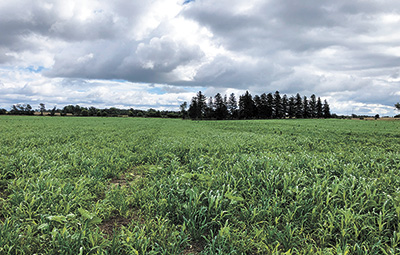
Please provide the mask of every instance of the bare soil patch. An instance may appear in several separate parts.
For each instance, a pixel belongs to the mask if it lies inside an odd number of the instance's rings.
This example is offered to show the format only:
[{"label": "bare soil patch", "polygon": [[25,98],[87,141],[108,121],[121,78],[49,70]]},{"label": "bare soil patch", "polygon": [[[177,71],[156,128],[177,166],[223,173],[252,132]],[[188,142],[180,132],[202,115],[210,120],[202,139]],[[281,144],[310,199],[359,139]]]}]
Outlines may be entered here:
[{"label": "bare soil patch", "polygon": [[123,226],[128,226],[128,224],[132,222],[133,218],[125,218],[121,216],[114,216],[109,219],[105,221],[101,224],[99,226],[100,230],[108,237],[106,238],[112,238],[113,234]]},{"label": "bare soil patch", "polygon": [[110,180],[110,186],[111,188],[115,188],[119,186],[122,187],[124,187],[143,177],[138,173],[138,169],[136,166],[134,169],[128,170],[126,174],[122,174],[119,178],[116,177]]},{"label": "bare soil patch", "polygon": [[126,179],[126,177],[127,176],[123,175],[119,178],[113,178],[110,182],[110,187],[113,188],[117,188],[115,187],[119,186],[123,187],[128,185],[128,183]]},{"label": "bare soil patch", "polygon": [[207,243],[203,240],[199,241],[192,241],[189,247],[184,250],[182,254],[185,255],[191,255],[189,254],[195,255],[199,254],[203,251],[206,244]]}]

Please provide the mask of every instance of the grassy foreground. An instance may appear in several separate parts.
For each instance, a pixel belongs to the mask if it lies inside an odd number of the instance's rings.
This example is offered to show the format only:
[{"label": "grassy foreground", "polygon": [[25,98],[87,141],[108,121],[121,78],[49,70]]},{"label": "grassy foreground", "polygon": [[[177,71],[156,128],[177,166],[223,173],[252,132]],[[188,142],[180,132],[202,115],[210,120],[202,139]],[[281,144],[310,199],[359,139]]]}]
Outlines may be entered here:
[{"label": "grassy foreground", "polygon": [[0,116],[0,254],[259,254],[400,254],[400,122],[392,121],[310,120],[191,121],[166,119],[115,118],[33,117]]}]

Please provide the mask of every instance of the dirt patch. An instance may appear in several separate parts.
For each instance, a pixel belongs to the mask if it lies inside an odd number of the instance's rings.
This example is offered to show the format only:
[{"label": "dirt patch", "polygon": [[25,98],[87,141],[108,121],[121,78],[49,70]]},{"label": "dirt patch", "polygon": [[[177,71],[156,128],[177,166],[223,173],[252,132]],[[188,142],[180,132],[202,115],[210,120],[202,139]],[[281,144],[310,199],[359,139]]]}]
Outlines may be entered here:
[{"label": "dirt patch", "polygon": [[107,238],[111,239],[113,237],[113,233],[118,231],[119,230],[124,226],[125,227],[127,226],[134,221],[135,222],[139,222],[144,225],[144,220],[140,215],[138,211],[135,211],[130,217],[126,218],[123,217],[119,215],[115,215],[106,220],[103,221],[99,226],[100,230],[105,234]]},{"label": "dirt patch", "polygon": [[190,246],[184,250],[182,254],[185,255],[191,255],[189,254],[195,255],[199,254],[203,251],[206,244],[207,243],[203,240],[199,241],[195,241],[191,242]]},{"label": "dirt patch", "polygon": [[114,216],[109,219],[105,221],[100,225],[99,226],[100,230],[108,237],[106,238],[112,238],[114,233],[115,232],[121,228],[123,226],[128,226],[128,224],[132,222],[132,218],[125,218],[121,216]]},{"label": "dirt patch", "polygon": [[132,183],[143,177],[139,174],[138,173],[138,168],[133,168],[125,174],[123,174],[119,177],[118,178],[116,177],[110,180],[110,187],[113,188],[115,188],[119,186],[122,187],[124,187]]},{"label": "dirt patch", "polygon": [[119,178],[113,178],[110,182],[110,187],[113,188],[117,188],[115,187],[119,186],[123,187],[128,185],[128,183],[125,175],[123,175]]}]

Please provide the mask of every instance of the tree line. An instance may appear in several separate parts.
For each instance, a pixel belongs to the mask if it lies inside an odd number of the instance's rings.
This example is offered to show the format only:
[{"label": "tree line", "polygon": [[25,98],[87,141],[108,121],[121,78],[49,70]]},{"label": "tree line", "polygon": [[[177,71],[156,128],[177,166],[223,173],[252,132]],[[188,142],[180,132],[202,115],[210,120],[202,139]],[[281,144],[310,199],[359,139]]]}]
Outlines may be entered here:
[{"label": "tree line", "polygon": [[172,118],[178,118],[182,117],[182,116],[180,111],[162,111],[151,108],[147,110],[140,110],[131,108],[129,109],[121,109],[113,107],[104,109],[93,107],[84,107],[77,105],[67,105],[60,109],[54,107],[51,109],[47,109],[44,103],[40,103],[38,108],[34,109],[30,104],[16,104],[12,106],[10,112],[5,109],[0,109],[0,114],[21,115],[35,115],[35,112],[43,116],[43,115],[56,116],[54,115],[65,116],[86,116],[109,117],[125,116],[134,117],[149,117]]},{"label": "tree line", "polygon": [[294,118],[330,118],[331,116],[329,104],[326,99],[322,104],[321,99],[313,94],[308,98],[297,93],[296,96],[292,96],[288,97],[286,94],[282,96],[279,92],[258,95],[252,96],[247,90],[244,95],[239,96],[239,100],[237,100],[234,93],[230,94],[229,99],[225,94],[224,98],[219,92],[213,97],[207,99],[200,90],[196,96],[192,98],[188,111],[185,111],[186,104],[181,104],[181,111],[191,119],[215,119],[219,120],[228,119],[271,119]]}]

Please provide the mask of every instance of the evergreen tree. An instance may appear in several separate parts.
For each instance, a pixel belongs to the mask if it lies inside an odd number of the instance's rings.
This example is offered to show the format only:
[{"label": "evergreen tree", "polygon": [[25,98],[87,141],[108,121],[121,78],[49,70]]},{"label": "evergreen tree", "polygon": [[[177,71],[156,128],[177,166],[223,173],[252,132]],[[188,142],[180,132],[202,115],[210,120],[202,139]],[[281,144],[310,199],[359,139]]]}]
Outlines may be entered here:
[{"label": "evergreen tree", "polygon": [[215,108],[212,97],[209,97],[209,98],[205,112],[205,117],[209,119],[211,119],[215,117],[214,114]]},{"label": "evergreen tree", "polygon": [[291,118],[295,117],[295,98],[292,96],[291,96],[288,101],[288,109],[287,114],[288,112],[288,117]]},{"label": "evergreen tree", "polygon": [[282,98],[282,108],[283,118],[286,118],[288,111],[288,99],[286,94],[284,94]]},{"label": "evergreen tree", "polygon": [[253,117],[254,107],[254,103],[253,99],[251,95],[247,90],[246,93],[239,98],[239,112],[240,118],[245,119],[250,119]]},{"label": "evergreen tree", "polygon": [[329,118],[331,117],[330,108],[328,103],[327,100],[324,100],[323,109],[323,117],[325,118]]},{"label": "evergreen tree", "polygon": [[272,93],[268,93],[270,94],[267,94],[267,103],[266,108],[267,110],[266,115],[268,119],[269,117],[269,119],[273,117],[273,111],[274,99]]},{"label": "evergreen tree", "polygon": [[311,118],[315,118],[317,115],[317,104],[316,97],[313,93],[310,98],[309,104],[310,108],[310,112]]},{"label": "evergreen tree", "polygon": [[303,98],[303,118],[309,118],[311,114],[310,112],[310,108],[307,97],[305,95]]},{"label": "evergreen tree", "polygon": [[219,92],[217,93],[214,98],[215,114],[215,118],[217,118],[219,120],[226,119],[228,115],[228,112],[226,104],[225,104],[223,99]]},{"label": "evergreen tree", "polygon": [[265,119],[267,118],[268,106],[268,99],[266,94],[264,92],[260,97],[260,106],[258,110],[258,114],[261,119]]},{"label": "evergreen tree", "polygon": [[279,119],[283,117],[282,100],[279,91],[276,91],[274,95],[273,104],[273,117]]},{"label": "evergreen tree", "polygon": [[262,103],[261,100],[260,96],[256,95],[255,94],[253,101],[254,99],[254,109],[253,116],[258,119],[261,118]]},{"label": "evergreen tree", "polygon": [[197,119],[201,119],[205,117],[206,109],[207,107],[206,102],[206,98],[202,93],[200,90],[197,94],[196,99],[197,106],[196,111],[197,109],[196,113]]},{"label": "evergreen tree", "polygon": [[237,108],[237,101],[234,93],[231,93],[230,97],[229,98],[227,106],[228,108],[229,113],[231,117],[232,118],[236,118],[238,117]]},{"label": "evergreen tree", "polygon": [[295,103],[295,117],[298,118],[303,118],[303,106],[302,99],[299,93],[296,94]]},{"label": "evergreen tree", "polygon": [[197,97],[193,97],[191,101],[191,103],[188,110],[189,117],[192,119],[197,119],[199,118],[198,113],[199,112],[197,102]]},{"label": "evergreen tree", "polygon": [[318,118],[322,118],[323,116],[323,109],[320,97],[318,97],[316,105],[316,114],[317,112],[316,117]]},{"label": "evergreen tree", "polygon": [[227,96],[225,93],[224,97],[223,102],[226,108],[226,115],[225,119],[227,119],[229,116],[228,107],[228,103]]}]

